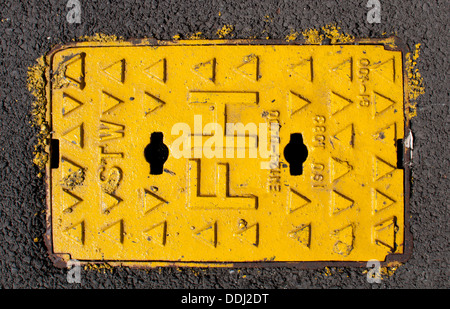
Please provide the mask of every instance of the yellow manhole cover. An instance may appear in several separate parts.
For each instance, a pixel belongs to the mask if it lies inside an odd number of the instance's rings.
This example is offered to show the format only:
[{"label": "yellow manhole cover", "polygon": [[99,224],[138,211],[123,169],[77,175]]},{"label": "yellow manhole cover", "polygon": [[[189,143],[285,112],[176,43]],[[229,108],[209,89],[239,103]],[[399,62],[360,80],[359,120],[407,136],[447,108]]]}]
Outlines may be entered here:
[{"label": "yellow manhole cover", "polygon": [[62,260],[75,259],[84,262],[102,261],[131,265],[200,265],[219,266],[286,263],[343,265],[371,260],[401,260],[406,251],[406,215],[409,171],[402,168],[403,149],[401,141],[409,130],[404,117],[404,84],[402,52],[374,42],[356,45],[308,45],[258,44],[246,42],[182,41],[153,43],[79,43],[57,49],[49,57],[48,87],[52,136],[52,162],[49,166],[49,231],[52,254]]}]

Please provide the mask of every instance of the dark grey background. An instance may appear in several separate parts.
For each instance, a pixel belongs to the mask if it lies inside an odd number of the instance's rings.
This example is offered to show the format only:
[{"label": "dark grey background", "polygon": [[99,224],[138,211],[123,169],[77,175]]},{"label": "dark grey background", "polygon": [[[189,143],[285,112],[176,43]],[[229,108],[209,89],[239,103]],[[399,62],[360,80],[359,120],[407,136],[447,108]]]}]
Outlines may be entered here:
[{"label": "dark grey background", "polygon": [[[217,0],[199,1],[166,0],[114,1],[101,0],[93,1],[82,0],[82,23],[78,25],[66,22],[67,0],[32,0],[28,1],[0,0],[0,7],[0,270],[0,288],[113,288],[317,288],[343,287],[350,288],[449,288],[449,249],[450,235],[448,223],[449,195],[449,100],[448,85],[449,1],[381,1],[382,24],[370,24],[366,22],[367,0],[337,1],[280,1],[256,0],[222,1]],[[234,38],[261,38],[284,39],[291,31],[323,26],[336,21],[342,30],[357,37],[379,38],[383,32],[397,34],[412,50],[417,42],[423,44],[418,64],[427,92],[418,99],[418,115],[412,122],[414,137],[413,181],[411,204],[411,229],[414,239],[414,249],[411,259],[379,284],[368,284],[362,269],[331,268],[331,275],[326,275],[324,270],[300,270],[293,268],[244,269],[180,269],[166,268],[150,270],[137,270],[118,268],[111,271],[82,271],[82,284],[67,284],[65,269],[57,269],[51,264],[43,240],[45,229],[45,201],[44,180],[36,177],[37,171],[32,162],[36,131],[30,125],[30,109],[33,98],[27,91],[26,83],[27,69],[40,56],[48,52],[55,44],[69,42],[78,37],[98,33],[113,34],[127,38],[151,37],[167,40],[180,33],[182,38],[200,30],[206,39],[218,38],[216,31],[226,24],[234,25]]]}]

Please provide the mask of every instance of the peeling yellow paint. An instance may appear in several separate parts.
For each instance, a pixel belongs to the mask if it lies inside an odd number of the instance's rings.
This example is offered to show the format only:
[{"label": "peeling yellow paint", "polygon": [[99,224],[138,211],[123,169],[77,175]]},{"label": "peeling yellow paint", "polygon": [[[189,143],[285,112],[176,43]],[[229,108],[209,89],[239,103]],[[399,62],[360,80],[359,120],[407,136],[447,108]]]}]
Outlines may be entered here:
[{"label": "peeling yellow paint", "polygon": [[46,164],[48,160],[48,154],[45,150],[45,148],[48,143],[48,138],[50,133],[48,123],[46,119],[47,103],[45,85],[45,70],[47,65],[43,56],[38,59],[36,64],[28,68],[28,74],[27,85],[29,92],[36,98],[32,104],[32,126],[39,128],[37,139],[37,142],[34,146],[34,157],[33,162],[38,166],[39,170],[38,176],[42,178],[42,173],[45,169]]},{"label": "peeling yellow paint", "polygon": [[223,27],[216,32],[219,37],[219,38],[223,38],[230,34],[234,29],[234,26],[230,25],[224,25]]},{"label": "peeling yellow paint", "polygon": [[53,89],[60,89],[66,87],[71,83],[69,81],[66,77],[65,79],[66,68],[65,64],[63,64],[54,71],[52,75],[52,85]]},{"label": "peeling yellow paint", "polygon": [[60,185],[64,188],[72,190],[75,187],[80,185],[84,182],[85,178],[85,171],[84,169],[80,169],[75,172],[72,173],[66,177],[61,180]]}]

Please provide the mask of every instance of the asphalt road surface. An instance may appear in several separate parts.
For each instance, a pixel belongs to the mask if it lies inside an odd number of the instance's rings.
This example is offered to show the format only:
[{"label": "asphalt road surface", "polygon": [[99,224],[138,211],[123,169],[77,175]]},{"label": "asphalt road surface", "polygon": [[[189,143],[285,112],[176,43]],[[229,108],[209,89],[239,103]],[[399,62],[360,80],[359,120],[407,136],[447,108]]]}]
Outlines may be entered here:
[{"label": "asphalt road surface", "polygon": [[[448,222],[449,197],[449,94],[448,90],[449,2],[444,0],[428,1],[381,1],[381,23],[367,23],[367,0],[281,1],[257,0],[223,1],[219,0],[198,1],[112,0],[81,1],[81,24],[70,24],[66,18],[69,9],[65,0],[0,0],[0,248],[0,288],[239,288],[289,288],[449,288],[449,252],[450,234]],[[138,270],[125,268],[82,270],[80,285],[67,282],[67,270],[53,267],[42,238],[45,232],[45,180],[36,176],[37,169],[32,162],[37,130],[30,125],[33,98],[27,89],[27,71],[41,55],[46,54],[55,44],[66,43],[83,36],[101,33],[129,38],[151,37],[167,41],[179,33],[182,39],[200,31],[205,39],[218,39],[217,31],[224,25],[233,25],[232,38],[283,39],[293,31],[319,27],[336,22],[342,31],[358,37],[378,38],[384,35],[397,34],[413,51],[416,43],[421,43],[421,53],[417,63],[427,90],[417,99],[418,115],[411,121],[414,138],[411,208],[411,229],[414,239],[413,253],[410,259],[378,284],[368,283],[362,268],[340,268],[301,270],[295,268],[191,269],[160,268],[148,270]]]}]

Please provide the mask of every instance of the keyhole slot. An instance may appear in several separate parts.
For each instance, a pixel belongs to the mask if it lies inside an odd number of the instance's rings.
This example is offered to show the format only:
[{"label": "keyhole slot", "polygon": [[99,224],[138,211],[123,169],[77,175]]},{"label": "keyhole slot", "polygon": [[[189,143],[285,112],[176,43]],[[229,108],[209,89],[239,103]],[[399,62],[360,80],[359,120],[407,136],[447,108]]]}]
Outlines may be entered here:
[{"label": "keyhole slot", "polygon": [[398,139],[396,142],[397,160],[397,168],[399,169],[403,169],[404,159],[404,146],[403,139]]},{"label": "keyhole slot", "polygon": [[164,164],[167,160],[169,155],[169,150],[167,146],[163,142],[163,132],[153,132],[150,137],[150,143],[145,147],[144,151],[144,155],[146,160],[150,165],[150,175],[159,175],[163,173]]},{"label": "keyhole slot", "polygon": [[51,153],[50,160],[50,165],[51,169],[57,169],[59,168],[60,156],[60,144],[58,139],[51,139],[50,148]]},{"label": "keyhole slot", "polygon": [[284,156],[287,162],[289,163],[290,173],[293,176],[298,176],[303,174],[303,164],[306,160],[308,156],[308,150],[305,144],[304,145],[302,134],[298,133],[292,133],[290,137],[290,141],[286,146],[284,150]]}]

